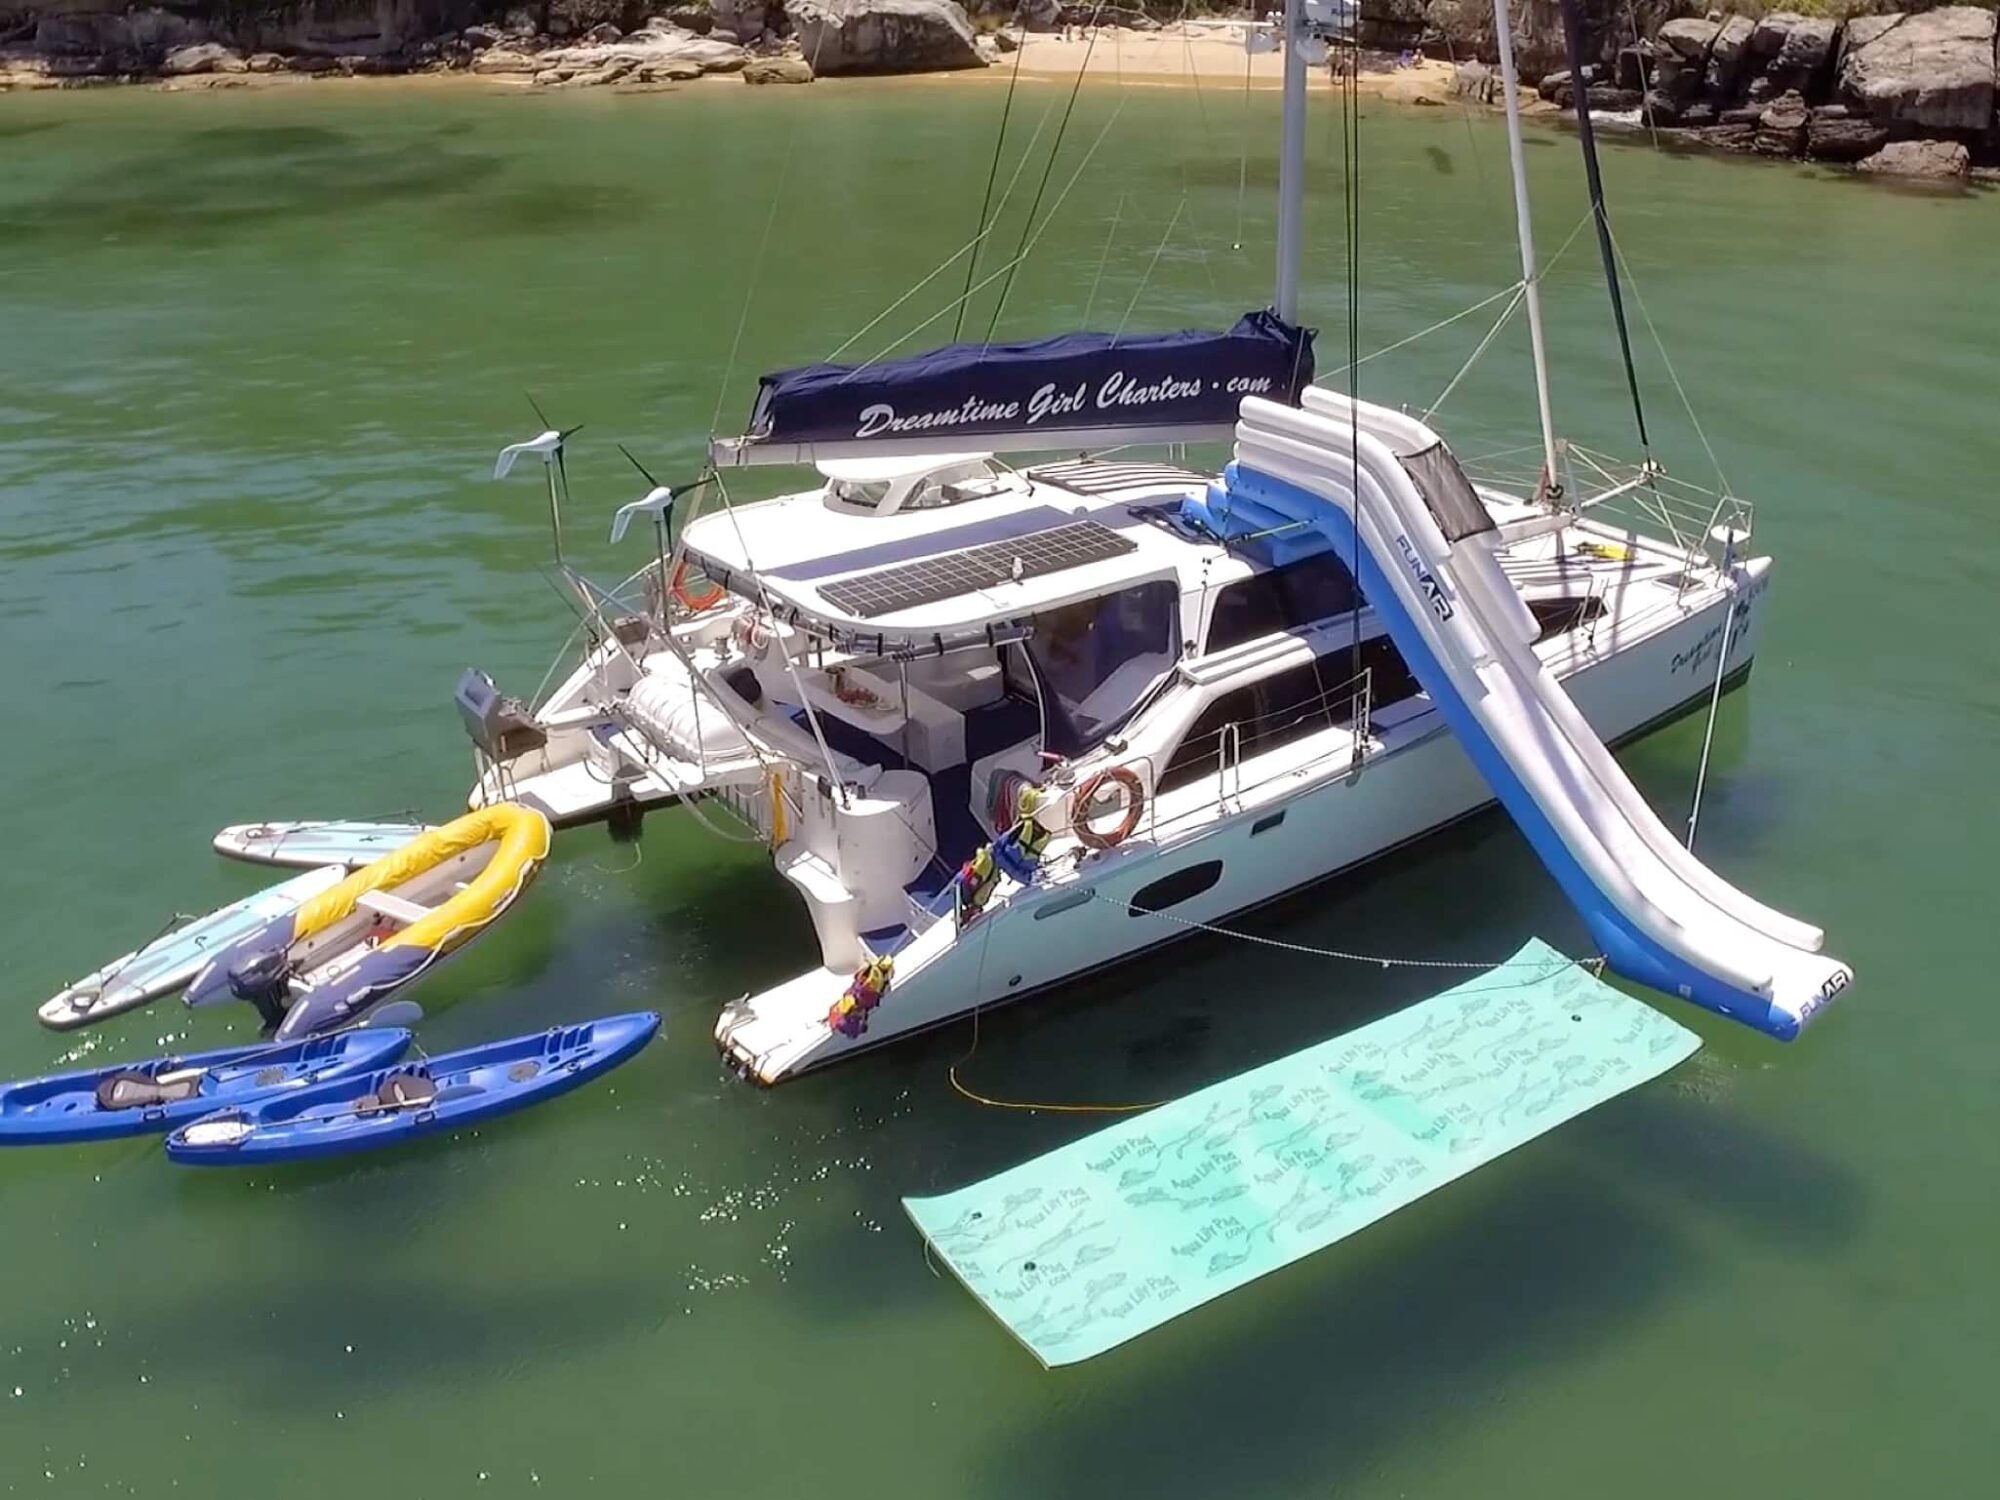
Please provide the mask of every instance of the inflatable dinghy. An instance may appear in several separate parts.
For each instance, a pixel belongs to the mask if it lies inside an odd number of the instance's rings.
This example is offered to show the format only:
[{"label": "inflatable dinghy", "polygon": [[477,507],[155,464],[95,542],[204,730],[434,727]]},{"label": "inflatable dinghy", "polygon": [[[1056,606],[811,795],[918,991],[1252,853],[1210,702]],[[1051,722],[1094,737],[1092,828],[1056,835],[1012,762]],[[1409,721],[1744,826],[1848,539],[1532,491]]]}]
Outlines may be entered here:
[{"label": "inflatable dinghy", "polygon": [[253,863],[299,868],[337,865],[353,871],[413,841],[431,828],[421,823],[342,820],[314,820],[238,824],[223,828],[213,837],[212,848],[226,857]]},{"label": "inflatable dinghy", "polygon": [[206,963],[239,939],[296,910],[301,903],[338,883],[345,873],[339,868],[312,870],[226,906],[162,936],[66,987],[37,1009],[41,1024],[57,1031],[73,1030],[134,1009],[183,987]]},{"label": "inflatable dinghy", "polygon": [[659,1030],[659,1014],[640,1011],[445,1054],[221,1112],[182,1127],[167,1139],[167,1154],[179,1163],[251,1165],[334,1156],[408,1141],[525,1108],[578,1087],[635,1056]]},{"label": "inflatable dinghy", "polygon": [[403,1055],[412,1037],[406,1029],[349,1031],[281,1046],[265,1044],[176,1057],[171,1056],[0,1085],[0,1146],[84,1142],[164,1132],[233,1105],[248,1105],[385,1067]]},{"label": "inflatable dinghy", "polygon": [[539,812],[504,802],[477,811],[423,834],[235,943],[194,977],[185,1000],[194,1007],[235,996],[255,1005],[278,1041],[289,1041],[349,1024],[413,981],[504,913],[530,883],[550,848],[550,825]]}]

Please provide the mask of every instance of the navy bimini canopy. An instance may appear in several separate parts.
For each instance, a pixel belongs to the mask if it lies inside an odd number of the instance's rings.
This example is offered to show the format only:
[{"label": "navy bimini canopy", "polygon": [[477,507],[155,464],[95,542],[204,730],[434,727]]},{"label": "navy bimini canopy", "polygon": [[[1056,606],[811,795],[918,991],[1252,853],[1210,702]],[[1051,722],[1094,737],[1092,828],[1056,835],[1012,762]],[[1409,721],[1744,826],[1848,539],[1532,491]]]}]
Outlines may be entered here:
[{"label": "navy bimini canopy", "polygon": [[755,444],[841,444],[963,437],[967,448],[980,448],[979,438],[1047,433],[1050,447],[1082,446],[1075,439],[1099,431],[1233,424],[1244,395],[1291,402],[1313,376],[1313,335],[1266,310],[1245,315],[1226,333],[1191,331],[1157,335],[1072,334],[1015,344],[957,344],[906,359],[865,366],[822,364],[763,375],[748,437]]}]

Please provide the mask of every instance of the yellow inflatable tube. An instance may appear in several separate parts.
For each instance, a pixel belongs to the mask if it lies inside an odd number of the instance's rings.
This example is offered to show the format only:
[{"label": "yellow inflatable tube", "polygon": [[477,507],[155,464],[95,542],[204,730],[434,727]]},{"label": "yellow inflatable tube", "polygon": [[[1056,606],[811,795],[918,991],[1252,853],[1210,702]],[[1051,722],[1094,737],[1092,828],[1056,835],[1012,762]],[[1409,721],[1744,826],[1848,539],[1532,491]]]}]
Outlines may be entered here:
[{"label": "yellow inflatable tube", "polygon": [[497,839],[500,846],[478,875],[451,898],[383,941],[380,948],[416,947],[443,953],[494,919],[533,877],[551,847],[551,827],[542,813],[513,803],[499,803],[475,811],[428,832],[302,904],[294,915],[293,942],[300,941],[328,928],[352,914],[364,893],[396,888],[437,865]]}]

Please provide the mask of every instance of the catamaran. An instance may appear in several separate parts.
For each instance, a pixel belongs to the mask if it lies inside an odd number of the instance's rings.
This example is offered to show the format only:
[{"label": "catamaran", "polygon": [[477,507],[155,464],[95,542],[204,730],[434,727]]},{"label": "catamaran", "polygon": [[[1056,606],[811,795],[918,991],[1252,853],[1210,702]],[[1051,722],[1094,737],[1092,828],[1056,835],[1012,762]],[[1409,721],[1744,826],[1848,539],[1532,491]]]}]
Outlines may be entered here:
[{"label": "catamaran", "polygon": [[[618,514],[613,535],[650,520],[655,556],[617,591],[576,584],[591,618],[580,661],[532,707],[470,672],[458,696],[479,764],[472,804],[514,799],[565,826],[672,805],[746,826],[808,908],[819,947],[816,967],[721,1006],[714,1037],[734,1068],[768,1085],[985,1007],[1043,992],[1364,864],[1498,801],[1516,818],[1618,972],[1787,1039],[1850,983],[1815,929],[1746,897],[1701,864],[1649,808],[1606,749],[1715,703],[1751,672],[1774,564],[1752,550],[1747,502],[1690,503],[1651,461],[1584,494],[1551,413],[1506,4],[1494,6],[1542,437],[1539,479],[1518,488],[1472,475],[1425,420],[1313,385],[1312,336],[1297,325],[1306,66],[1328,28],[1309,4],[1288,0],[1275,302],[1225,333],[969,344],[884,364],[815,366],[764,377],[747,434],[713,440],[704,492],[746,464],[814,465],[814,483],[768,502],[718,506],[673,525],[684,490],[659,487]],[[563,434],[552,431],[501,456],[541,458],[558,507]],[[1176,460],[1184,444],[1233,440],[1234,460],[1217,476]]]}]

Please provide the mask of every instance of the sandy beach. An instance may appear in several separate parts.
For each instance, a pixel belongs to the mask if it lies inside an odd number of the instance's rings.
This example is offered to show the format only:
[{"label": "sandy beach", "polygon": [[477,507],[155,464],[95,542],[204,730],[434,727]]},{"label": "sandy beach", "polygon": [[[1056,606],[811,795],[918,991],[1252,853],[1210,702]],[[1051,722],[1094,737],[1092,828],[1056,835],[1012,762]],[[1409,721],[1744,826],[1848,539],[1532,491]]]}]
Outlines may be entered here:
[{"label": "sandy beach", "polygon": [[[1088,79],[1146,85],[1230,88],[1250,88],[1275,90],[1282,87],[1283,57],[1277,50],[1247,54],[1240,26],[1189,24],[1153,31],[1101,28],[1094,39],[1047,34],[1028,34],[1018,55],[1021,74],[1074,78],[1082,67]],[[1369,96],[1404,103],[1446,103],[1454,70],[1448,62],[1417,58],[1411,66],[1361,72],[1360,85]],[[1308,83],[1315,88],[1333,88],[1331,69],[1324,62],[1311,70]],[[988,77],[1012,72],[1016,58],[1004,55],[986,73]]]}]

